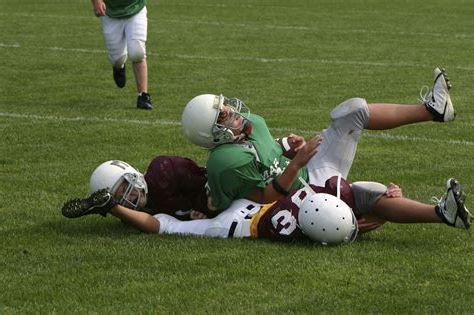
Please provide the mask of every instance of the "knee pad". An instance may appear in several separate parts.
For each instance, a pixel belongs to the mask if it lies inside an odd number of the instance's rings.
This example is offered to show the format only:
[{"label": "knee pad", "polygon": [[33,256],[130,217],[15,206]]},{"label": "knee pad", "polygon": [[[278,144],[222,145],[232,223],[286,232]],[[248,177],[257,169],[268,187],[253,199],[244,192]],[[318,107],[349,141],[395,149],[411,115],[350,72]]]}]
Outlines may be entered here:
[{"label": "knee pad", "polygon": [[355,114],[358,112],[362,112],[367,111],[368,113],[368,108],[366,100],[362,98],[352,98],[345,101],[340,104],[335,108],[332,110],[330,115],[333,120],[334,120],[351,115]]},{"label": "knee pad", "polygon": [[376,203],[385,193],[388,187],[378,182],[370,182],[362,181],[352,183],[351,187],[353,192],[355,202],[354,213],[357,216],[363,215],[372,212],[374,207]]},{"label": "knee pad", "polygon": [[128,53],[129,57],[132,62],[139,62],[146,58],[146,55],[145,42],[140,40],[130,40],[128,44]]},{"label": "knee pad", "polygon": [[368,126],[369,118],[369,110],[368,105],[366,100],[362,98],[352,98],[345,101],[332,110],[330,115],[332,120],[336,125],[345,124],[349,123],[354,125],[358,129],[362,130]]}]

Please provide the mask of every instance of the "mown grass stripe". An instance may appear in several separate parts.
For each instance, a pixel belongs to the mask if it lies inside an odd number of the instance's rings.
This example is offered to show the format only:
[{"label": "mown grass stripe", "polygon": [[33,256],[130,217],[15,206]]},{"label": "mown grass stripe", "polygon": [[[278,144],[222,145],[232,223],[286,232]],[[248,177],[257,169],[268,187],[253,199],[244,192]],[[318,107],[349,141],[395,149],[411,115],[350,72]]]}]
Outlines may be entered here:
[{"label": "mown grass stripe", "polygon": [[[123,119],[104,117],[83,117],[79,116],[73,117],[51,116],[47,115],[23,114],[4,112],[0,112],[0,117],[35,120],[46,120],[66,122],[88,122],[128,124],[159,126],[181,126],[181,123],[177,121],[163,120],[158,119],[153,121],[133,119]],[[425,142],[441,143],[453,145],[474,145],[474,142],[465,140],[457,139],[446,140],[438,139],[432,139],[424,137],[418,137],[402,135],[392,135],[385,132],[378,132],[376,133],[365,133],[363,137],[376,138],[392,141],[402,141]],[[278,132],[295,132],[306,136],[315,134],[319,131],[294,128],[269,128],[272,130]]]}]

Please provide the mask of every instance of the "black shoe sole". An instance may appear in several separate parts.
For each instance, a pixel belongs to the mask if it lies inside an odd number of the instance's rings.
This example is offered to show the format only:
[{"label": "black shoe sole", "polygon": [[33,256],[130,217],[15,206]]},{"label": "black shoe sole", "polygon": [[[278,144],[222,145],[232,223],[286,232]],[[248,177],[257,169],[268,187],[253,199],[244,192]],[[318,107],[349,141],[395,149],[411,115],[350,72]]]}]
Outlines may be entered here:
[{"label": "black shoe sole", "polygon": [[458,210],[457,211],[457,216],[462,220],[464,225],[466,229],[470,229],[471,223],[469,219],[469,213],[466,207],[465,206],[465,200],[466,196],[460,185],[459,181],[453,178],[452,180],[451,178],[449,183],[452,191],[455,196],[455,199]]},{"label": "black shoe sole", "polygon": [[61,211],[64,216],[68,218],[75,218],[91,214],[100,214],[104,216],[109,210],[104,208],[110,202],[112,197],[107,193],[103,193],[105,192],[101,190],[94,193],[86,199],[73,199],[69,201],[64,204]]}]

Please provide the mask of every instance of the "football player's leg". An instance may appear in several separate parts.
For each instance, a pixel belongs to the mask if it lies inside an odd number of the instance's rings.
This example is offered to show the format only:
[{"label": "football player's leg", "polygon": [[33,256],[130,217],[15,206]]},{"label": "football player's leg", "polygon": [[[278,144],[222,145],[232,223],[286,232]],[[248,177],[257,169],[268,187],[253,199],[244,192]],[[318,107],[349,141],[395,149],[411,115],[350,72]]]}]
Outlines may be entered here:
[{"label": "football player's leg", "polygon": [[391,198],[386,196],[382,196],[375,205],[373,213],[379,217],[391,222],[400,223],[440,223],[441,220],[436,213],[434,205],[425,204],[417,201],[405,198]]},{"label": "football player's leg", "polygon": [[424,105],[405,105],[397,104],[378,103],[374,104],[369,104],[370,119],[367,129],[374,130],[383,130],[390,129],[409,124],[433,120],[433,116],[426,109]]},{"label": "football player's leg", "polygon": [[464,204],[465,198],[462,188],[457,180],[450,178],[446,184],[446,191],[442,198],[437,201],[436,205],[425,204],[411,199],[400,197],[390,197],[385,194],[386,187],[384,185],[372,182],[356,182],[352,184],[356,206],[354,211],[356,215],[374,215],[378,218],[397,223],[444,223],[450,226],[465,229],[469,229],[471,222],[471,215]]},{"label": "football player's leg", "polygon": [[141,92],[148,92],[148,78],[147,74],[146,51],[147,29],[147,10],[145,6],[141,11],[134,16],[130,18],[126,25],[125,31],[127,43],[128,55],[132,62],[138,91]]},{"label": "football player's leg", "polygon": [[122,68],[126,61],[127,57],[126,42],[125,35],[124,31],[125,27],[124,21],[117,19],[113,19],[106,16],[101,18],[103,32],[105,43],[108,53],[109,59],[114,68]]},{"label": "football player's leg", "polygon": [[368,214],[387,221],[398,223],[433,223],[442,222],[436,214],[434,205],[425,204],[417,201],[402,197],[390,197],[386,195],[387,187],[382,184],[374,182],[354,182],[352,185],[356,207],[355,212],[356,216],[362,216]]},{"label": "football player's leg", "polygon": [[387,221],[399,223],[431,223],[440,222],[440,218],[436,215],[434,206],[426,204],[413,200],[401,197],[389,197],[385,194],[387,187],[382,184],[374,182],[354,182],[351,187],[353,189],[356,208],[354,212],[358,216],[370,214]]},{"label": "football player's leg", "polygon": [[329,128],[322,131],[321,136],[323,140],[318,153],[308,162],[309,179],[312,184],[320,186],[324,186],[325,181],[330,177],[340,175],[344,178],[347,178],[355,156],[357,145],[363,130],[368,126],[369,116],[369,112],[367,103],[364,99],[358,98],[352,98],[338,105],[331,113],[332,122]]},{"label": "football player's leg", "polygon": [[423,104],[417,105],[383,104],[369,104],[370,116],[369,129],[389,129],[408,124],[432,120],[442,122],[446,122],[454,120],[456,115],[449,93],[451,85],[444,69],[437,67],[433,70],[434,84],[420,100]]}]

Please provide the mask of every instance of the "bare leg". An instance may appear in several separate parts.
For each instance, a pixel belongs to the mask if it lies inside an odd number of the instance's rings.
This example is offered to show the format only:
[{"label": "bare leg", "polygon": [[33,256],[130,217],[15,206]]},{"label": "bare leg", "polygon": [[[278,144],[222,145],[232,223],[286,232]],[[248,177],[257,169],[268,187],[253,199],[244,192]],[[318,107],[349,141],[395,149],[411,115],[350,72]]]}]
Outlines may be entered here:
[{"label": "bare leg", "polygon": [[147,63],[146,59],[144,59],[138,62],[133,62],[133,64],[132,64],[136,82],[137,86],[137,90],[139,94],[140,93],[143,92],[148,93],[148,78],[147,67]]},{"label": "bare leg", "polygon": [[438,216],[435,211],[435,206],[418,202],[407,198],[393,198],[382,196],[375,205],[373,213],[377,216],[391,222],[400,223],[442,223],[441,219]]},{"label": "bare leg", "polygon": [[151,215],[147,213],[134,210],[125,207],[120,205],[116,205],[111,209],[110,213],[124,222],[129,224],[144,232],[151,233],[158,233],[160,226],[160,221]]},{"label": "bare leg", "polygon": [[369,104],[369,123],[367,129],[374,130],[381,130],[395,128],[404,125],[433,120],[433,115],[426,109],[425,105],[412,105],[390,104],[379,103],[375,104]]}]

